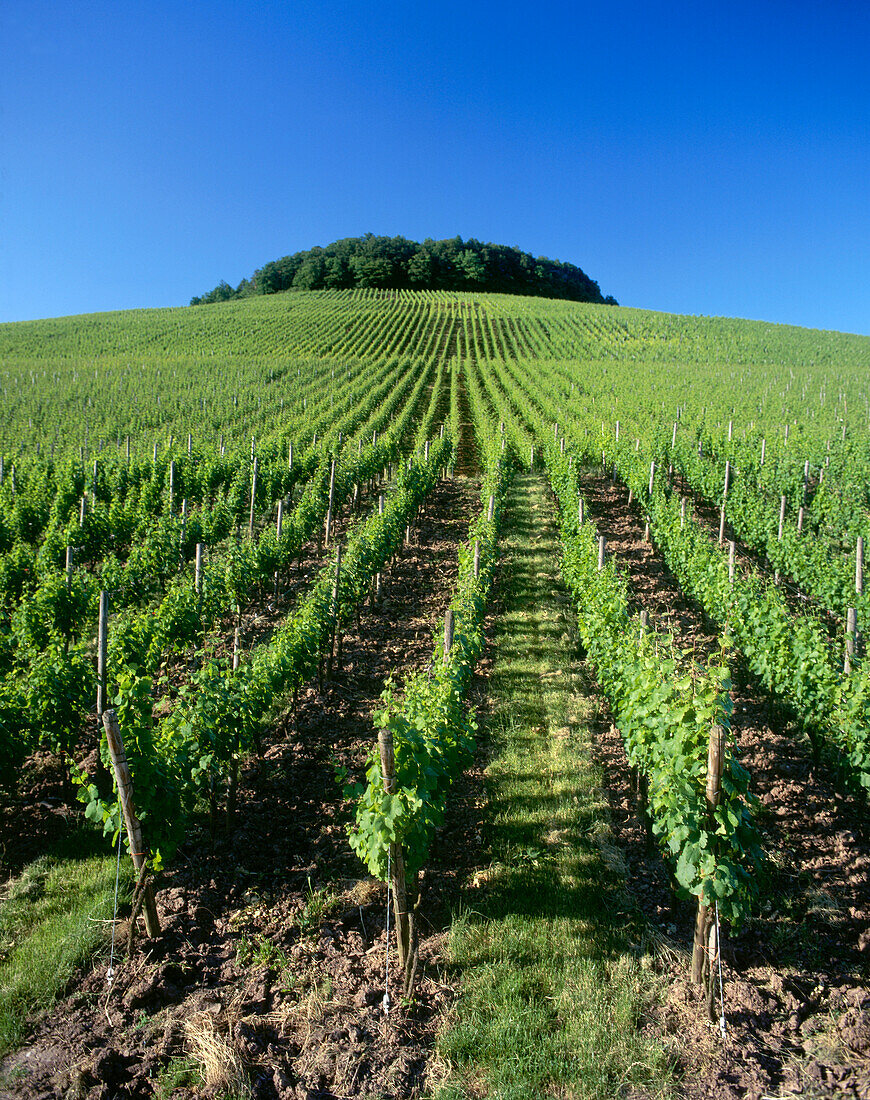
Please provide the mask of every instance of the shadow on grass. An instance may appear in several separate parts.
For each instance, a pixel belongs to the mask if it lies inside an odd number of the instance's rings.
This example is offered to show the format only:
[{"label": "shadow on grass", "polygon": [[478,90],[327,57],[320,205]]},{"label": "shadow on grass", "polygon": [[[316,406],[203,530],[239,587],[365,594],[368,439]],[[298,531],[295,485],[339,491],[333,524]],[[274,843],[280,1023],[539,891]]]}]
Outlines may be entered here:
[{"label": "shadow on grass", "polygon": [[480,1095],[503,1098],[538,1095],[607,1098],[623,1095],[628,1087],[644,1087],[649,1095],[667,1096],[671,1087],[670,1060],[660,1046],[643,1034],[639,1021],[653,999],[651,968],[643,964],[643,933],[617,869],[619,861],[604,857],[610,831],[598,771],[591,761],[591,726],[597,713],[586,672],[577,658],[576,633],[558,568],[559,546],[550,502],[539,477],[519,476],[510,495],[504,545],[507,552],[500,597],[503,611],[495,632],[491,714],[484,733],[491,754],[485,781],[488,809],[484,832],[492,862],[476,871],[464,893],[462,912],[454,920],[449,939],[449,967],[461,974],[462,991],[451,1026],[442,1037],[440,1051],[451,1071],[438,1098]]}]

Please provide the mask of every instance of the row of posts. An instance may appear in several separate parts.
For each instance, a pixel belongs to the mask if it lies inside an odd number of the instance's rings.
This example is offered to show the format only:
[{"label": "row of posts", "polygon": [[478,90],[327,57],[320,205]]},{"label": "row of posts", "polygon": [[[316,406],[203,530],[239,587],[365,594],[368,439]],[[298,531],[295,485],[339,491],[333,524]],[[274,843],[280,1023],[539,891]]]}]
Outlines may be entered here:
[{"label": "row of posts", "polygon": [[[704,986],[709,1017],[714,1018],[714,978],[712,962],[719,956],[718,929],[713,910],[699,901],[695,926],[691,972],[693,983]],[[721,798],[721,783],[723,768],[725,730],[720,724],[714,723],[711,727],[708,745],[706,799],[708,813],[713,814]],[[598,572],[604,571],[606,562],[606,536],[599,535],[597,540],[598,550]],[[648,610],[641,611],[640,622],[642,633],[649,625]],[[581,527],[584,520],[584,504],[581,496],[578,500],[578,522]],[[734,545],[730,542],[729,573],[733,583]],[[644,783],[639,776],[638,789],[643,804]],[[644,537],[648,538],[648,525]],[[655,473],[651,469],[651,481]]]},{"label": "row of posts", "polygon": [[[109,603],[107,591],[101,591],[99,600],[97,662],[97,713],[103,722],[134,866],[143,879],[146,872],[144,847],[140,824],[134,809],[131,778],[115,711],[107,706],[107,656]],[[342,641],[339,623],[339,598],[342,552],[340,545],[337,550],[331,612],[331,635],[328,660],[331,672],[334,657],[341,664]],[[143,892],[143,910],[148,936],[159,935],[160,929],[152,885],[146,882]],[[328,509],[325,527],[326,544],[331,536],[336,462],[334,458],[331,465]],[[195,574],[195,591],[202,598],[203,543],[196,545]],[[448,611],[445,626],[445,654],[449,656],[453,635],[453,611]],[[239,662],[239,631],[237,627],[234,633],[233,670],[237,669]],[[253,461],[251,520],[252,530],[257,470],[256,455]],[[281,539],[283,522],[283,500],[278,500],[277,539]],[[66,564],[68,585],[72,575],[72,548],[67,548]],[[229,803],[233,801],[237,762],[234,754]],[[479,573],[479,545],[475,542],[474,575]],[[384,513],[384,497],[380,494],[378,505],[379,515]],[[174,462],[170,469],[170,494],[174,486]],[[493,516],[494,498],[489,497],[489,518]],[[430,448],[426,442],[426,458]],[[292,443],[289,460],[292,464]],[[84,501],[83,497],[82,522],[84,517]]]}]

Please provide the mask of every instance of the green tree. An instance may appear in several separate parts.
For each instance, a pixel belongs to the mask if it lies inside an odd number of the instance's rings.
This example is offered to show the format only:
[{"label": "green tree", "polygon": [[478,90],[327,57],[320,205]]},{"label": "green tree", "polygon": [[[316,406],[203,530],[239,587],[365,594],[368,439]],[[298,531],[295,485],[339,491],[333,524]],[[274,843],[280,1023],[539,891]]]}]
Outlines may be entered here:
[{"label": "green tree", "polygon": [[386,287],[391,285],[392,268],[387,260],[376,256],[358,255],[351,259],[350,265],[353,272],[356,286],[361,288],[372,287]]},{"label": "green tree", "polygon": [[435,260],[431,253],[424,249],[415,253],[408,262],[407,271],[409,283],[414,287],[429,288],[434,285],[435,271]]},{"label": "green tree", "polygon": [[485,267],[481,256],[476,252],[470,249],[466,249],[460,254],[458,268],[465,280],[472,286],[482,285],[485,280]]},{"label": "green tree", "polygon": [[324,268],[323,285],[327,288],[339,289],[347,287],[351,285],[351,280],[345,262],[341,256],[330,256],[325,261]]}]

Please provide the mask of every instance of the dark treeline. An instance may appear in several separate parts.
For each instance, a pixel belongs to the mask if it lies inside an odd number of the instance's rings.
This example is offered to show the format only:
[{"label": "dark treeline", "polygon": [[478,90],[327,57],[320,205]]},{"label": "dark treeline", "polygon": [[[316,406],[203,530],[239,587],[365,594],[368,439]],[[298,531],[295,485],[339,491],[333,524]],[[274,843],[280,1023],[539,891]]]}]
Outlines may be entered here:
[{"label": "dark treeline", "polygon": [[191,306],[295,289],[304,290],[355,288],[393,288],[489,291],[611,304],[616,304],[614,297],[602,297],[598,284],[573,264],[530,255],[516,248],[457,238],[439,241],[412,242],[401,237],[387,238],[368,234],[360,238],[349,238],[287,256],[266,264],[234,288],[223,281],[202,297],[192,297]]}]

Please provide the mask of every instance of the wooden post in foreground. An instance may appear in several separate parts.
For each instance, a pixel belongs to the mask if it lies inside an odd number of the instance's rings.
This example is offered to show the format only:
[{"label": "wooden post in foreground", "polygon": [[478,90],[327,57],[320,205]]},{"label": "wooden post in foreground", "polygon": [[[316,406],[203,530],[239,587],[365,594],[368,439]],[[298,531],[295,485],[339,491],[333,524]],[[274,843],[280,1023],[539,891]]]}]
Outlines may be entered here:
[{"label": "wooden post in foreground", "polygon": [[[141,873],[145,865],[145,856],[140,824],[135,814],[132,797],[132,783],[115,711],[110,708],[103,713],[102,717],[125,824],[130,844],[131,857],[136,870]],[[154,896],[152,883],[148,883],[145,887],[143,897],[143,912],[148,936],[154,938],[160,934],[160,926]]]},{"label": "wooden post in foreground", "polygon": [[[400,964],[404,969],[408,960],[409,938],[409,920],[407,908],[407,896],[403,854],[401,845],[393,843],[390,847],[391,877],[399,959]],[[388,729],[382,729],[379,733],[379,747],[384,788],[387,794],[394,794],[396,790],[395,764],[392,731]]]},{"label": "wooden post in foreground", "polygon": [[851,673],[856,652],[857,620],[857,612],[856,608],[847,608],[846,623],[846,640],[844,664],[844,672],[847,674]]},{"label": "wooden post in foreground", "polygon": [[444,663],[448,665],[450,652],[452,648],[454,632],[454,613],[452,609],[448,608],[445,615],[444,632],[444,650],[443,648]]},{"label": "wooden post in foreground", "polygon": [[[692,963],[692,982],[706,986],[708,1016],[715,1020],[713,1004],[714,976],[713,963],[720,947],[717,941],[714,910],[699,900],[694,937]],[[705,793],[708,812],[712,815],[721,800],[721,781],[724,757],[725,729],[717,722],[711,728],[708,750],[706,789]]]}]

